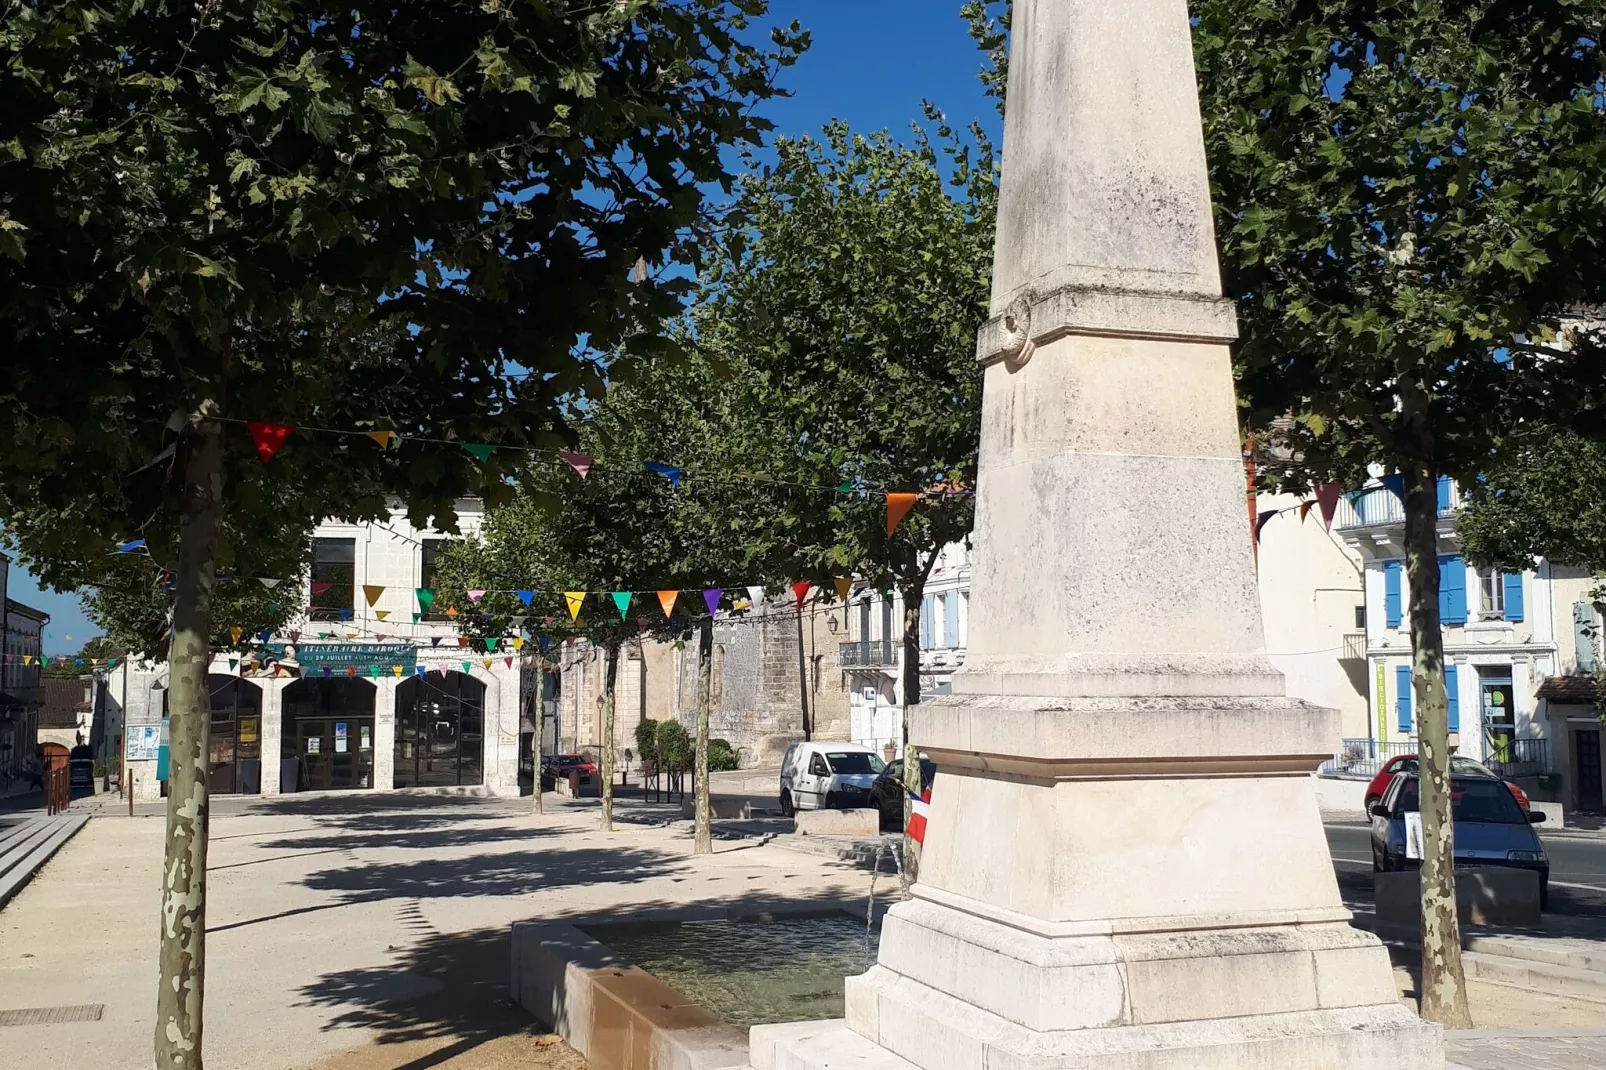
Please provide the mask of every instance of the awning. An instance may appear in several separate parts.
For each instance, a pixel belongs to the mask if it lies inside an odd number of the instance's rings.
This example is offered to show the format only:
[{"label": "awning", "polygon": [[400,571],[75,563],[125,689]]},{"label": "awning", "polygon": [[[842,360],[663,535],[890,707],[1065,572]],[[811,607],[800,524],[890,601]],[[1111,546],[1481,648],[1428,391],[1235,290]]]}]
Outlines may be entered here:
[{"label": "awning", "polygon": [[1538,697],[1562,704],[1595,705],[1601,693],[1594,676],[1571,675],[1547,677],[1537,691]]}]

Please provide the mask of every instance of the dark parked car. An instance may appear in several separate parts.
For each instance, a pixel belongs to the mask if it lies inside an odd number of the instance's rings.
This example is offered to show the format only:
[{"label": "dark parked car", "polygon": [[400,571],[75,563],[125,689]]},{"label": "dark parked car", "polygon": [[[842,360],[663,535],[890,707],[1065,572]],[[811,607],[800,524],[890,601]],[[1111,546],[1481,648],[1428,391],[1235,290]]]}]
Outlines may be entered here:
[{"label": "dark parked car", "polygon": [[[1502,781],[1487,776],[1451,776],[1451,785],[1455,851],[1454,862],[1457,868],[1506,867],[1534,870],[1539,876],[1541,909],[1548,909],[1549,860],[1532,824],[1544,821],[1543,812],[1524,813]],[[1419,783],[1416,775],[1399,775],[1391,782],[1382,799],[1372,809],[1371,841],[1374,866],[1376,872],[1395,871],[1419,868],[1420,858],[1407,857],[1407,815],[1419,812]]]},{"label": "dark parked car", "polygon": [[[880,826],[883,831],[902,831],[904,820],[904,798],[907,793],[903,775],[904,763],[902,758],[889,763],[870,788],[871,803],[880,811]],[[920,763],[922,787],[930,787],[937,768],[929,759],[922,757]]]}]

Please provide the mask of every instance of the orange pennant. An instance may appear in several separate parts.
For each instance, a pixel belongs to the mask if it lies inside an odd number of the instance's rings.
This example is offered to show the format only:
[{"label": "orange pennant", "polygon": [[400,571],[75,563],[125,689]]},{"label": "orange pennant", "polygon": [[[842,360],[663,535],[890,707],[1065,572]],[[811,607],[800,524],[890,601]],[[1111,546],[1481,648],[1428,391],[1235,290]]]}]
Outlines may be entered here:
[{"label": "orange pennant", "polygon": [[656,592],[666,618],[671,617],[678,595],[678,590],[660,590]]},{"label": "orange pennant", "polygon": [[852,586],[852,579],[845,577],[837,577],[833,581],[836,597],[838,601],[846,601]]},{"label": "orange pennant", "polygon": [[397,435],[392,431],[376,431],[374,432],[367,432],[366,435],[376,442],[383,449],[388,448]]},{"label": "orange pennant", "polygon": [[374,606],[382,595],[385,589],[384,585],[376,585],[364,584],[362,586],[367,602],[370,607]]},{"label": "orange pennant", "polygon": [[889,539],[901,522],[912,509],[918,497],[916,493],[888,493],[885,495],[887,510],[886,532]]}]

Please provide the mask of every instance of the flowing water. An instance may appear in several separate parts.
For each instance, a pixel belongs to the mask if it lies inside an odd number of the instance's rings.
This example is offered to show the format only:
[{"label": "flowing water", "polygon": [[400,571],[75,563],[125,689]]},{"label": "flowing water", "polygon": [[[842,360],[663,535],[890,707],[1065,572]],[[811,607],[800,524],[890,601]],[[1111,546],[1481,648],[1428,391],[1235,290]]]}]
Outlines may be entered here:
[{"label": "flowing water", "polygon": [[864,921],[842,914],[761,921],[720,921],[681,923],[628,923],[591,926],[585,931],[633,964],[652,974],[733,1026],[744,1028],[751,1025],[842,1017],[844,1013],[843,977],[865,972],[874,962],[880,926],[867,937]]}]

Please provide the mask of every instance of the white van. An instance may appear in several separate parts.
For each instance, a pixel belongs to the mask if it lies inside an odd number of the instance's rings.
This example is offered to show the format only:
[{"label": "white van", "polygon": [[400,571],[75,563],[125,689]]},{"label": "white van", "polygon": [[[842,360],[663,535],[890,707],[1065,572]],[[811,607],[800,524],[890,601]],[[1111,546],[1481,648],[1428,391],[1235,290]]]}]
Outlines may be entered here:
[{"label": "white van", "polygon": [[780,776],[780,806],[783,814],[790,816],[798,810],[835,808],[844,809],[873,806],[870,788],[885,767],[881,758],[871,749],[857,744],[841,742],[799,742],[791,745],[784,754]]}]

